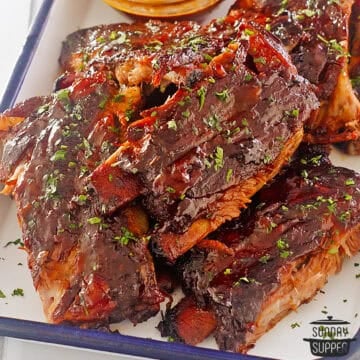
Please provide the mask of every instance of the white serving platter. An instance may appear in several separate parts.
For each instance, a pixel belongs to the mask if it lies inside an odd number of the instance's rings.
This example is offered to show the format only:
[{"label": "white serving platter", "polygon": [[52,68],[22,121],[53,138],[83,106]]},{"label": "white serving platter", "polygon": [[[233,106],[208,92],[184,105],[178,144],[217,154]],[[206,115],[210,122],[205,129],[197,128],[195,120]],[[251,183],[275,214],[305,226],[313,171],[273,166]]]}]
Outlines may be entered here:
[{"label": "white serving platter", "polygon": [[[120,323],[117,327],[121,334],[130,335],[136,338],[80,330],[59,326],[51,326],[40,324],[45,322],[41,303],[32,285],[32,280],[26,265],[26,253],[13,245],[5,246],[8,242],[22,237],[17,221],[15,203],[4,197],[0,197],[0,289],[7,297],[0,299],[0,334],[28,339],[51,342],[163,359],[207,359],[247,359],[248,357],[235,354],[203,350],[203,348],[217,349],[214,339],[209,338],[197,347],[167,343],[155,328],[160,319],[160,315],[135,327],[128,321]],[[20,101],[30,97],[48,94],[52,89],[53,83],[60,71],[57,60],[59,56],[62,42],[66,35],[78,29],[94,25],[118,22],[132,22],[132,18],[109,7],[100,0],[45,0],[44,4],[36,23],[28,43],[5,96],[7,102]],[[312,327],[311,322],[331,316],[348,322],[349,337],[353,338],[360,328],[360,301],[360,279],[356,277],[360,270],[355,264],[360,262],[360,254],[346,261],[340,274],[331,277],[324,289],[324,293],[320,293],[308,304],[301,306],[299,310],[289,315],[258,341],[255,347],[248,353],[255,356],[288,360],[303,360],[314,359],[309,346],[303,339],[311,337]],[[333,161],[337,165],[351,168],[360,172],[360,157],[346,156],[334,150],[332,154]],[[200,16],[197,20],[204,21],[225,15],[233,1],[224,0],[210,11]],[[360,339],[351,344],[352,350],[350,356],[354,359],[360,359]],[[13,289],[22,288],[25,296],[12,296]],[[296,322],[300,327],[291,328]],[[165,341],[157,342],[149,339]]]}]

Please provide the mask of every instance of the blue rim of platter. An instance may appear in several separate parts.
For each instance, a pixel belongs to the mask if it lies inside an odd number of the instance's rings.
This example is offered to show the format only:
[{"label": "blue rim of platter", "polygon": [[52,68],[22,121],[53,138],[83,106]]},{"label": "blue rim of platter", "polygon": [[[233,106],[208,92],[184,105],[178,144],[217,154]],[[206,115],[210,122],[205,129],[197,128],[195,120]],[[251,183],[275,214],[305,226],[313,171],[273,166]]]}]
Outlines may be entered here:
[{"label": "blue rim of platter", "polygon": [[[183,344],[173,343],[104,332],[97,330],[82,329],[74,327],[61,325],[55,325],[44,323],[4,317],[0,317],[0,336],[4,336],[27,340],[37,341],[117,353],[163,360],[214,360],[252,360],[271,359],[260,357],[226,352],[190,346]],[[0,104],[0,113],[14,105],[42,36],[52,7],[55,0],[44,0],[32,26],[26,41],[7,86]],[[356,336],[358,341],[353,344],[348,355],[341,359],[355,359],[354,354],[360,354],[360,329]]]}]

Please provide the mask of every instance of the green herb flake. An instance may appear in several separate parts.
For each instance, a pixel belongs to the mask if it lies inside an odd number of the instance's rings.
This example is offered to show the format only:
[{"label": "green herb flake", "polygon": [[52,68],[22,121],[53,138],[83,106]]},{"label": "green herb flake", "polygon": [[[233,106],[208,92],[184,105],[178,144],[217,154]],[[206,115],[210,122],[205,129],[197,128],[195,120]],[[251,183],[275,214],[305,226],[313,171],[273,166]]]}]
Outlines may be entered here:
[{"label": "green herb flake", "polygon": [[354,179],[350,178],[346,180],[345,183],[346,186],[351,186],[355,185],[355,183]]},{"label": "green herb flake", "polygon": [[252,80],[253,78],[253,76],[249,73],[247,73],[244,78],[245,82],[248,82]]},{"label": "green herb flake", "polygon": [[179,198],[182,202],[185,198],[187,196],[185,194],[181,194],[179,197]]},{"label": "green herb flake", "polygon": [[220,92],[216,92],[215,94],[218,99],[224,102],[227,102],[230,96],[229,91],[228,89],[224,89],[224,90]]},{"label": "green herb flake", "polygon": [[6,296],[2,290],[0,290],[0,299],[6,298]]},{"label": "green herb flake", "polygon": [[254,31],[249,29],[245,29],[243,32],[244,35],[248,36],[252,36],[256,33]]},{"label": "green herb flake", "polygon": [[346,194],[345,193],[344,198],[347,202],[348,201],[352,200],[352,195]]},{"label": "green herb flake", "polygon": [[281,238],[277,240],[276,245],[279,250],[284,250],[289,248],[289,244],[283,239]]},{"label": "green herb flake", "polygon": [[24,292],[23,289],[19,288],[15,288],[17,289],[14,289],[11,295],[12,296],[19,296],[23,297],[24,296]]},{"label": "green herb flake", "polygon": [[65,160],[66,158],[67,150],[61,149],[59,150],[57,150],[50,159],[50,160],[54,162],[57,161]]},{"label": "green herb flake", "polygon": [[173,129],[171,130],[177,131],[178,128],[177,125],[176,121],[174,119],[167,122],[168,129]]},{"label": "green herb flake", "polygon": [[37,114],[40,115],[44,113],[49,110],[49,106],[50,108],[49,104],[45,104],[45,105],[40,106],[37,111]]},{"label": "green herb flake", "polygon": [[128,244],[130,240],[135,241],[139,240],[138,239],[134,234],[125,227],[123,227],[121,228],[122,234],[121,236],[116,236],[115,235],[114,240],[124,246],[128,245]]},{"label": "green herb flake", "polygon": [[118,37],[118,33],[116,31],[112,31],[109,36],[109,39],[112,40],[116,40]]},{"label": "green herb flake", "polygon": [[254,60],[253,60],[255,64],[259,63],[265,65],[266,65],[266,59],[263,57],[257,57],[259,58],[254,58]]},{"label": "green herb flake", "polygon": [[182,112],[182,116],[186,118],[188,118],[190,115],[190,111],[187,109],[186,111]]},{"label": "green herb flake", "polygon": [[233,175],[233,169],[229,168],[227,171],[226,176],[226,181],[228,184],[231,180]]},{"label": "green herb flake", "polygon": [[197,95],[199,99],[199,110],[203,110],[202,109],[205,103],[206,96],[206,92],[207,92],[206,88],[202,86],[201,88],[197,90]]},{"label": "green herb flake", "polygon": [[296,322],[291,324],[291,328],[294,329],[301,326],[300,325],[300,324]]},{"label": "green herb flake", "polygon": [[7,242],[5,246],[4,246],[5,248],[11,245],[20,246],[18,247],[23,247],[24,245],[24,244],[20,238],[16,239],[17,240]]},{"label": "green herb flake", "polygon": [[102,222],[102,219],[98,217],[91,217],[93,218],[89,218],[87,221],[88,223],[92,225],[99,224]]},{"label": "green herb flake", "polygon": [[102,36],[98,36],[100,37],[96,38],[96,42],[100,44],[103,43],[107,42],[106,41],[104,37]]},{"label": "green herb flake", "polygon": [[217,171],[224,167],[224,152],[222,147],[218,146],[216,148],[214,159],[214,163],[215,161],[214,167],[215,171]]},{"label": "green herb flake", "polygon": [[118,103],[123,102],[125,98],[125,95],[121,94],[116,94],[113,98],[113,102]]},{"label": "green herb flake", "polygon": [[176,193],[176,191],[173,187],[169,186],[166,188],[166,192],[171,193]]},{"label": "green herb flake", "polygon": [[209,83],[213,84],[217,81],[212,77],[209,77],[208,80]]},{"label": "green herb flake", "polygon": [[132,109],[127,109],[125,112],[125,118],[127,122],[131,121],[135,113],[136,112]]},{"label": "green herb flake", "polygon": [[328,250],[328,254],[329,254],[333,255],[338,254],[338,248],[334,246],[332,247]]},{"label": "green herb flake", "polygon": [[70,102],[70,96],[69,98],[70,90],[66,89],[61,89],[63,90],[59,90],[56,94],[56,96],[58,100],[63,102],[67,104]]},{"label": "green herb flake", "polygon": [[224,272],[223,271],[224,275],[230,275],[232,271],[230,268],[226,268]]},{"label": "green herb flake", "polygon": [[285,212],[289,211],[289,208],[287,206],[283,205],[281,206],[281,210]]},{"label": "green herb flake", "polygon": [[210,128],[214,130],[221,131],[222,129],[221,125],[220,124],[220,120],[215,114],[213,115],[212,115],[207,119],[204,118],[203,120],[204,124],[208,126]]},{"label": "green herb flake", "polygon": [[104,96],[106,97],[103,97],[103,98],[98,105],[98,108],[103,110],[105,107],[108,100],[108,97]]},{"label": "green herb flake", "polygon": [[259,262],[263,263],[264,264],[265,264],[269,261],[271,257],[270,254],[267,254],[259,258]]},{"label": "green herb flake", "polygon": [[273,230],[273,229],[277,227],[277,224],[271,221],[269,225],[267,227],[267,233],[271,233]]},{"label": "green herb flake", "polygon": [[84,203],[87,201],[88,197],[88,196],[84,194],[80,194],[77,199],[79,201],[77,202]]}]

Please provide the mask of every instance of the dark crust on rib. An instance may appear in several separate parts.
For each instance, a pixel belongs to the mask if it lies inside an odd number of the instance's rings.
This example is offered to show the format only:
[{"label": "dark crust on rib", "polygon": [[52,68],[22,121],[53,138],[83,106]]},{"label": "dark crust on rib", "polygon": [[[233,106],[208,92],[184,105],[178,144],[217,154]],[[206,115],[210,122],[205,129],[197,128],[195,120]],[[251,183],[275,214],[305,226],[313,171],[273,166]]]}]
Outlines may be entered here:
[{"label": "dark crust on rib", "polygon": [[[64,322],[93,324],[128,318],[135,323],[145,320],[156,313],[163,298],[157,287],[153,263],[145,241],[140,240],[141,235],[147,231],[147,220],[143,210],[138,206],[131,206],[109,219],[96,212],[92,204],[97,201],[85,184],[85,173],[93,170],[98,162],[107,158],[117,145],[118,135],[110,129],[117,127],[116,118],[109,107],[112,99],[118,92],[118,86],[108,79],[107,73],[96,73],[90,78],[80,79],[67,90],[39,100],[35,99],[36,106],[30,107],[26,119],[4,136],[2,145],[8,163],[1,162],[3,180],[12,175],[13,168],[20,162],[25,162],[24,170],[18,179],[13,193],[18,206],[18,216],[22,228],[25,247],[29,254],[29,263],[35,287],[39,292],[49,321],[56,323]],[[119,242],[127,231],[133,232],[128,242]],[[17,151],[7,152],[7,147],[14,144]],[[22,113],[18,108],[8,114]],[[24,144],[24,149],[20,151],[19,144]]]},{"label": "dark crust on rib", "polygon": [[[198,218],[219,216],[215,209],[211,215],[211,207],[236,186],[259,176],[260,180],[246,195],[245,199],[235,204],[237,217],[238,211],[263,183],[270,179],[287,159],[297,146],[303,123],[318,104],[308,84],[294,74],[295,70],[273,39],[259,29],[244,24],[239,27],[240,35],[227,51],[214,58],[200,73],[199,79],[192,89],[181,87],[164,105],[143,112],[144,118],[132,124],[131,129],[139,128],[140,137],[130,138],[109,161],[97,169],[92,175],[92,182],[101,200],[110,212],[141,195],[145,195],[144,204],[158,223],[158,229],[153,238],[153,244],[168,259],[173,260],[183,252],[170,254],[158,240],[164,235],[175,236],[186,232]],[[130,183],[114,196],[105,196],[106,179],[103,175],[110,167],[115,167],[114,179],[123,183],[129,174],[137,179],[132,187]],[[221,216],[224,220],[217,220],[220,224],[235,215],[228,213]],[[226,90],[226,99],[220,100],[218,94]],[[243,40],[243,33],[249,33],[248,40]],[[135,192],[140,182],[141,193]],[[215,83],[209,81],[209,74],[214,78]],[[205,94],[201,104],[200,92]],[[214,229],[215,221],[210,227],[210,231]]]},{"label": "dark crust on rib", "polygon": [[285,2],[274,0],[259,1],[255,0],[238,0],[234,6],[231,15],[245,18],[256,22],[264,26],[283,42],[300,74],[310,81],[314,85],[316,94],[321,102],[321,106],[318,112],[314,112],[307,122],[305,128],[305,140],[314,143],[333,143],[356,139],[360,133],[360,103],[352,92],[347,65],[350,47],[349,21],[353,0],[330,3],[326,0],[317,0],[313,2],[292,0]]},{"label": "dark crust on rib", "polygon": [[[189,252],[186,258],[179,262],[179,271],[183,276],[183,283],[186,291],[194,295],[201,306],[210,304],[217,315],[218,325],[215,338],[222,349],[237,351],[244,351],[264,332],[286,314],[272,314],[275,322],[268,320],[261,330],[257,322],[269,304],[268,300],[285,289],[281,287],[287,276],[287,269],[293,269],[294,273],[303,269],[318,255],[331,263],[331,256],[335,257],[332,265],[321,270],[324,281],[319,282],[318,286],[322,286],[328,275],[339,270],[343,253],[354,254],[360,249],[359,231],[355,232],[360,220],[360,175],[350,170],[331,166],[324,153],[315,148],[309,149],[304,148],[298,154],[298,159],[269,185],[264,187],[257,195],[248,209],[242,214],[240,218],[226,224],[215,233],[211,234],[209,238],[221,241],[222,247],[206,240]],[[302,292],[309,297],[302,298],[299,294],[300,303],[312,297],[319,287]],[[287,304],[289,312],[292,304]],[[258,334],[252,338],[251,333]],[[304,284],[308,278],[303,278]]]}]

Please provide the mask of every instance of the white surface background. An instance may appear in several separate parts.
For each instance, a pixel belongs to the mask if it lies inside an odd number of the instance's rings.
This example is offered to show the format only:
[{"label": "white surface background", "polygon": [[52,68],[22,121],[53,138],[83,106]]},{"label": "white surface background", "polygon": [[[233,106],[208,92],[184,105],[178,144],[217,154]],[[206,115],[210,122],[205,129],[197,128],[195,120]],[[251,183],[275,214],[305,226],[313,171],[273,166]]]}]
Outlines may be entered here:
[{"label": "white surface background", "polygon": [[[41,4],[42,0],[0,0],[0,32],[2,47],[0,58],[0,99],[1,99],[24,42],[32,19],[37,10]],[[45,344],[34,343],[7,338],[0,338],[0,360],[47,360],[51,358],[53,360],[79,360],[83,359],[90,360],[136,360],[140,358],[103,353],[62,347]]]}]

